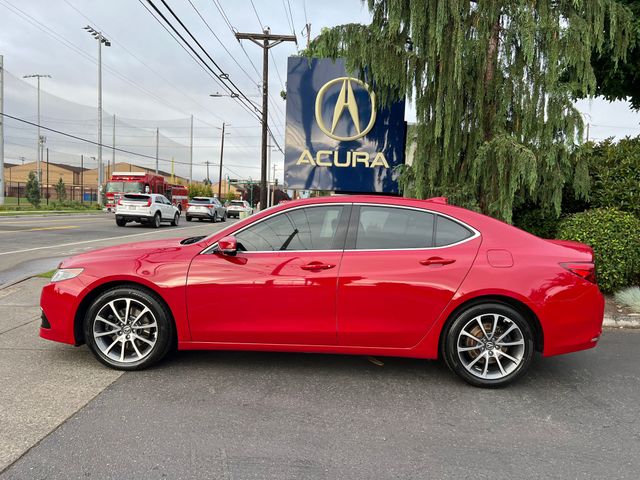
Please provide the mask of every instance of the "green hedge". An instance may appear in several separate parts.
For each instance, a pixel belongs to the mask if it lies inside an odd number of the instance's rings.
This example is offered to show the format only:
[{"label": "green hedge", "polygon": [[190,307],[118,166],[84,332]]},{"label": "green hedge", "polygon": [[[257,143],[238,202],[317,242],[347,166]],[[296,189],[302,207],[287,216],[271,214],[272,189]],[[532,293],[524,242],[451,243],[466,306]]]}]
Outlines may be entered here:
[{"label": "green hedge", "polygon": [[577,241],[590,245],[595,251],[598,282],[603,292],[610,293],[632,284],[640,279],[640,220],[633,215],[613,208],[601,208],[574,214],[567,217],[560,222],[557,238]]},{"label": "green hedge", "polygon": [[549,212],[545,212],[541,209],[537,208],[531,209],[521,209],[514,211],[513,222],[514,226],[540,237],[549,239],[556,238],[559,222],[559,218],[553,213]]},{"label": "green hedge", "polygon": [[590,173],[592,181],[591,192],[591,204],[593,208],[610,207],[633,213],[640,218],[640,136],[633,138],[625,138],[614,144],[610,138],[593,147],[590,160]]}]

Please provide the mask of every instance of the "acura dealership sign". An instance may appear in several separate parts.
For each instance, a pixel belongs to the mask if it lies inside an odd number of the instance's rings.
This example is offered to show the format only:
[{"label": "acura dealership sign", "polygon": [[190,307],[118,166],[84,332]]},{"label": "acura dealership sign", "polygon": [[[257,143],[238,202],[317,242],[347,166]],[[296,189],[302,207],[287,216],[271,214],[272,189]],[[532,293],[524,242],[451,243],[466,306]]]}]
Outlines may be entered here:
[{"label": "acura dealership sign", "polygon": [[343,61],[338,60],[290,57],[288,65],[285,154],[285,185],[291,189],[355,192],[398,193],[396,167],[404,162],[405,131],[404,112],[404,100],[385,108],[379,108],[374,86],[346,72]]}]

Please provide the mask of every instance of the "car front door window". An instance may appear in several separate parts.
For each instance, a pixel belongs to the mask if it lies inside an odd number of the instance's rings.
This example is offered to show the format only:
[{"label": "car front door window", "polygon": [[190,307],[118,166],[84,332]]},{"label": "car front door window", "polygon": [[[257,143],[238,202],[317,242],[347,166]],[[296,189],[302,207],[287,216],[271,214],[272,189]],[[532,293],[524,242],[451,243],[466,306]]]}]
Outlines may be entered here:
[{"label": "car front door window", "polygon": [[236,234],[239,250],[246,251],[272,251],[329,250],[340,249],[336,237],[340,215],[343,210],[343,205],[308,207],[285,212],[266,219]]}]

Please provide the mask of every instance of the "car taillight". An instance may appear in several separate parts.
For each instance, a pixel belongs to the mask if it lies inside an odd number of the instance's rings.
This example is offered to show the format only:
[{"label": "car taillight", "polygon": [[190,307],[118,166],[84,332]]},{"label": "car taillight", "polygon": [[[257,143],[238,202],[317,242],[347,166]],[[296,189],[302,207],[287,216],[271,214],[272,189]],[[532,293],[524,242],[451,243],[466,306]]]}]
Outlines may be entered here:
[{"label": "car taillight", "polygon": [[149,198],[146,206],[149,207],[152,205],[152,200],[150,199]]},{"label": "car taillight", "polygon": [[564,268],[578,276],[592,283],[597,283],[595,264],[591,262],[568,262],[559,264]]},{"label": "car taillight", "polygon": [[207,205],[207,206],[209,209],[213,209],[215,207],[212,205]]},{"label": "car taillight", "polygon": [[118,200],[117,204],[121,206],[122,204],[122,198],[118,199]]}]

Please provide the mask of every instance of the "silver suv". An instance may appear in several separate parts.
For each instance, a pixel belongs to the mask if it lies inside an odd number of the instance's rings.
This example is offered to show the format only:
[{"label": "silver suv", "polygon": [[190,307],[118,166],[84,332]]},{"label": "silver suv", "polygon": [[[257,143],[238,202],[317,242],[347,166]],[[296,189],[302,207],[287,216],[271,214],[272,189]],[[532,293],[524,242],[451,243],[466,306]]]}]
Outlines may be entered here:
[{"label": "silver suv", "polygon": [[226,221],[227,215],[227,210],[216,197],[193,197],[189,202],[186,214],[186,220],[190,221],[194,218],[201,220],[207,220],[214,222],[219,220],[223,222]]}]

